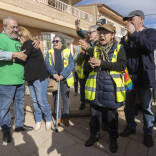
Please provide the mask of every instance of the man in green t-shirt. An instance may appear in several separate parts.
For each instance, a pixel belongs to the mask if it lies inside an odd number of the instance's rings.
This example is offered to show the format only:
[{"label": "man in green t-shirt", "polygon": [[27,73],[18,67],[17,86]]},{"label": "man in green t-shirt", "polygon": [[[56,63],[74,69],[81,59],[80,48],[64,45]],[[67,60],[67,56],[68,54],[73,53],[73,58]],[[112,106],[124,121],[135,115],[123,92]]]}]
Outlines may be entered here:
[{"label": "man in green t-shirt", "polygon": [[[3,141],[8,143],[11,142],[12,138],[10,131],[11,126],[10,111],[9,113],[10,106],[13,100],[14,100],[14,106],[15,126],[15,131],[19,131],[32,130],[32,127],[24,125],[24,93],[25,89],[24,72],[24,66],[20,64],[15,63],[6,59],[2,60],[1,58],[0,63],[0,125],[2,129],[3,135]],[[12,17],[8,17],[3,19],[3,33],[0,34],[0,51],[4,51],[3,54],[6,51],[12,53],[12,56],[18,52],[21,54],[21,58],[24,54],[24,52],[22,55],[21,48],[21,43],[17,40],[18,36],[18,25],[16,21]]]}]

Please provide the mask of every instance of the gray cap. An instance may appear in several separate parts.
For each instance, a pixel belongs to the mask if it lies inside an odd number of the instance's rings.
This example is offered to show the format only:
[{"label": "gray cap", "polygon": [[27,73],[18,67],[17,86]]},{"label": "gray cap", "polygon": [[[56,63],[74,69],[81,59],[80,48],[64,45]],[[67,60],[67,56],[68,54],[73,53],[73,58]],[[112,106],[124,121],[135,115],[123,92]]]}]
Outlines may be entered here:
[{"label": "gray cap", "polygon": [[128,20],[130,18],[135,16],[139,16],[143,17],[144,20],[144,12],[140,10],[135,10],[131,12],[127,15],[129,16],[123,17],[124,22],[125,21]]}]

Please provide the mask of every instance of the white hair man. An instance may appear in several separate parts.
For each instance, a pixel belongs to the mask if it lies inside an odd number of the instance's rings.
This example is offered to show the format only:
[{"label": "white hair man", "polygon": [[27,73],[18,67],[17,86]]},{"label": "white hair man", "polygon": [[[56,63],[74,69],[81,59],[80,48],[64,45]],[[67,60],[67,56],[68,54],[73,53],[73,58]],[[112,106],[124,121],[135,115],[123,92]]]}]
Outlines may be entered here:
[{"label": "white hair man", "polygon": [[25,82],[23,78],[24,78],[24,66],[21,64],[19,64],[12,62],[12,58],[19,58],[23,60],[27,59],[26,58],[23,52],[19,52],[21,51],[21,44],[18,40],[18,25],[16,21],[16,20],[11,17],[7,17],[3,19],[3,31],[0,35],[0,59],[0,71],[1,75],[0,80],[0,100],[1,98],[0,107],[0,125],[2,129],[3,135],[3,141],[8,143],[11,142],[12,138],[10,130],[11,128],[10,110],[10,106],[13,100],[14,100],[14,105],[15,127],[15,131],[19,131],[32,130],[32,127],[24,125],[24,100]]}]

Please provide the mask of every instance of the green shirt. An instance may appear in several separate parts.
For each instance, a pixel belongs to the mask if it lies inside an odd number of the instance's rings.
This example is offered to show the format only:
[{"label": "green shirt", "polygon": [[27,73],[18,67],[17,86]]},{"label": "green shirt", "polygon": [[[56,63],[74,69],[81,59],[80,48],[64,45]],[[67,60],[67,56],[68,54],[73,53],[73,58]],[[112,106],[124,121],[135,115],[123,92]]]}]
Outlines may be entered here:
[{"label": "green shirt", "polygon": [[[24,79],[24,66],[20,64],[15,63],[8,61],[0,61],[0,84],[3,85],[14,85],[23,84],[25,82]],[[0,36],[0,49],[4,51],[15,52],[20,52],[21,50],[21,43],[17,40],[9,38],[5,33],[1,33]]]}]

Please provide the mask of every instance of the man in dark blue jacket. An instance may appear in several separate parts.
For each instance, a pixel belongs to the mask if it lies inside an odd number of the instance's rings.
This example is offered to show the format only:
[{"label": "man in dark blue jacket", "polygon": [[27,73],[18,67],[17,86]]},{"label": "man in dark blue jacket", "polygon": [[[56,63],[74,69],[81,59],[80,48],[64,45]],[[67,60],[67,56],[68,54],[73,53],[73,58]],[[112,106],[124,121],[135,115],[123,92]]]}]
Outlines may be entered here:
[{"label": "man in dark blue jacket", "polygon": [[136,10],[129,13],[128,16],[123,18],[124,21],[127,21],[128,41],[125,42],[125,46],[127,55],[128,64],[127,64],[129,72],[134,84],[134,88],[132,91],[128,92],[127,93],[126,105],[125,110],[125,114],[127,123],[127,127],[125,129],[120,135],[124,137],[126,137],[132,134],[136,133],[136,124],[134,120],[135,116],[135,105],[136,91],[138,92],[142,103],[143,112],[144,124],[143,128],[144,134],[144,145],[148,147],[152,147],[154,143],[153,141],[152,132],[154,120],[154,115],[152,111],[152,91],[155,86],[156,88],[155,68],[154,55],[154,51],[156,48],[156,29],[146,28],[143,26],[144,18],[144,13],[140,10]]}]

